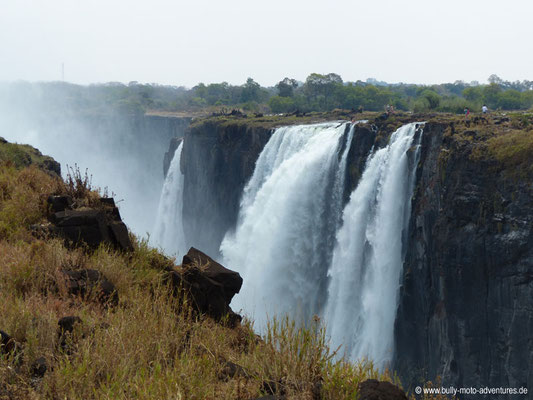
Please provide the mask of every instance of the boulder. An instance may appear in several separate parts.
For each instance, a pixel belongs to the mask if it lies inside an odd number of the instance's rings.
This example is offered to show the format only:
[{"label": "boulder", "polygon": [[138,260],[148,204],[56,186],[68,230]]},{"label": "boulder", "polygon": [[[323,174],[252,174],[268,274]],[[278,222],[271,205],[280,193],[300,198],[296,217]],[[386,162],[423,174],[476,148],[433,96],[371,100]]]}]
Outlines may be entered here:
[{"label": "boulder", "polygon": [[46,359],[43,357],[39,357],[32,363],[30,368],[31,376],[34,378],[43,378],[48,369],[48,365]]},{"label": "boulder", "polygon": [[72,350],[68,348],[68,338],[73,334],[74,328],[76,324],[81,324],[82,320],[77,316],[68,316],[61,318],[58,322],[58,331],[57,331],[59,346],[63,349],[69,352]]},{"label": "boulder", "polygon": [[47,201],[50,206],[51,211],[55,213],[56,212],[65,211],[63,210],[70,209],[73,203],[72,197],[66,195],[64,196],[52,195],[48,197]]},{"label": "boulder", "polygon": [[193,247],[191,247],[188,252],[183,258],[182,265],[184,268],[188,268],[196,266],[200,268],[206,276],[219,284],[223,286],[227,302],[229,303],[235,294],[237,294],[242,286],[243,280],[239,273],[226,268],[199,250]]},{"label": "boulder", "polygon": [[65,275],[66,281],[66,286],[68,293],[77,296],[85,297],[90,294],[94,294],[99,302],[105,305],[117,306],[119,298],[117,291],[114,285],[99,271],[90,269],[82,269],[80,270],[62,270],[61,272]]},{"label": "boulder", "polygon": [[51,206],[53,213],[50,217],[53,226],[48,228],[47,232],[62,237],[70,244],[75,246],[83,242],[91,248],[96,248],[102,243],[107,243],[119,249],[130,251],[133,247],[131,243],[126,225],[121,220],[119,212],[112,199],[105,198],[101,199],[103,206],[97,209],[93,208],[75,209],[71,209],[72,201],[69,196],[50,196],[47,201]]},{"label": "boulder", "polygon": [[3,331],[0,330],[0,354],[6,354],[11,353],[16,350],[16,343],[14,339],[9,335]]},{"label": "boulder", "polygon": [[[112,243],[117,247],[123,250],[132,251],[133,247],[129,235],[128,230],[126,226],[123,222],[119,221],[112,221],[108,226],[111,233]],[[118,211],[119,210],[115,208]]]},{"label": "boulder", "polygon": [[58,322],[58,336],[60,337],[62,336],[66,333],[72,333],[74,330],[74,326],[79,323],[81,325],[82,321],[80,317],[76,316],[65,316],[67,317],[62,317]]},{"label": "boulder", "polygon": [[389,382],[383,381],[379,381],[374,379],[370,379],[360,383],[359,388],[359,400],[408,400],[405,392],[393,384]]},{"label": "boulder", "polygon": [[230,326],[234,326],[241,322],[241,317],[232,311],[229,305],[233,296],[239,291],[242,284],[242,279],[238,273],[227,269],[197,249],[191,248],[188,253],[184,256],[182,266],[179,271],[171,268],[167,268],[167,279],[175,290],[175,292],[184,291],[191,301],[193,309],[197,312],[208,315],[218,321],[227,316],[227,322]]}]

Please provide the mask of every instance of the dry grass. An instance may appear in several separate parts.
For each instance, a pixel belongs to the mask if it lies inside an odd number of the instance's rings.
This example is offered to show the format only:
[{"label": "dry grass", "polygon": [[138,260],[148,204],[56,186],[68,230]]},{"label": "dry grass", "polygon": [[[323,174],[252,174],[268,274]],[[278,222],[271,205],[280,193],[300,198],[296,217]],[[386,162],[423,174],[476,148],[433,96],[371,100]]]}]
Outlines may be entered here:
[{"label": "dry grass", "polygon": [[0,164],[0,239],[13,238],[23,239],[28,237],[28,229],[30,225],[39,222],[45,214],[46,210],[46,197],[51,193],[60,191],[63,184],[60,180],[45,173],[33,166],[21,170],[17,170],[14,165],[8,163]]},{"label": "dry grass", "polygon": [[[53,193],[66,193],[65,184],[34,168],[20,170],[4,165],[0,170],[0,255],[0,328],[14,337],[23,349],[16,355],[0,356],[0,399],[252,399],[264,394],[270,386],[290,399],[356,399],[358,383],[370,377],[393,380],[388,373],[379,374],[370,362],[353,364],[334,358],[323,329],[318,322],[308,328],[300,328],[287,319],[272,322],[263,340],[258,340],[250,322],[246,321],[237,329],[229,329],[205,317],[193,317],[186,302],[177,300],[163,281],[163,270],[174,262],[148,246],[146,242],[135,239],[133,253],[122,253],[103,246],[91,252],[80,249],[67,249],[59,239],[37,239],[30,234],[30,225],[44,220],[47,212],[46,197]],[[77,269],[88,268],[99,270],[115,284],[121,299],[117,307],[106,309],[95,300],[73,297],[67,293],[61,272],[63,268]],[[81,317],[82,324],[77,325],[69,341],[68,352],[59,346],[57,323],[60,318],[69,315]],[[38,357],[45,357],[49,370],[41,380],[32,377],[31,366]],[[245,373],[232,377],[223,375],[227,361],[243,366]]]}]

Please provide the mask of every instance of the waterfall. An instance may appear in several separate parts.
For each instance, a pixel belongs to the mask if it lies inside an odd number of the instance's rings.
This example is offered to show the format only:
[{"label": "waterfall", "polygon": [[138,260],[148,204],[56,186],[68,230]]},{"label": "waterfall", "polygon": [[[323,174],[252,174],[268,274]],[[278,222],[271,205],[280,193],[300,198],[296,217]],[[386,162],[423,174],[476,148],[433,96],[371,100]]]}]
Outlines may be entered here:
[{"label": "waterfall", "polygon": [[388,146],[375,152],[367,161],[366,167],[359,183],[343,212],[342,225],[337,234],[337,240],[328,274],[329,280],[327,304],[324,315],[332,341],[336,345],[342,344],[346,355],[352,359],[369,358],[382,368],[391,360],[393,351],[393,333],[400,277],[403,262],[402,237],[406,231],[410,213],[411,198],[414,185],[414,168],[418,161],[418,142],[411,158],[407,155],[415,137],[416,127],[414,123],[403,126],[392,135]]},{"label": "waterfall", "polygon": [[162,248],[167,254],[176,255],[184,255],[186,251],[182,220],[183,190],[184,177],[180,169],[180,164],[183,141],[181,141],[175,152],[167,173],[160,198],[153,235],[151,239],[151,244]]},{"label": "waterfall", "polygon": [[[274,315],[287,314],[296,319],[308,320],[326,300],[326,275],[335,239],[336,221],[340,221],[342,206],[342,193],[347,154],[350,144],[345,142],[353,136],[353,126],[345,136],[347,126],[344,122],[313,125],[283,127],[276,130],[258,158],[254,172],[243,193],[236,230],[226,234],[221,246],[221,251],[225,265],[240,272],[244,280],[244,285],[232,304],[233,309],[242,309],[253,318],[259,330],[264,328],[267,320]],[[344,146],[344,153],[339,158],[339,150]]]},{"label": "waterfall", "polygon": [[[235,311],[241,310],[253,319],[259,331],[264,331],[267,321],[273,317],[287,314],[300,322],[309,321],[315,313],[322,317],[334,348],[341,344],[344,354],[351,359],[370,358],[380,367],[386,366],[393,356],[393,332],[404,250],[402,245],[410,216],[410,206],[418,160],[420,135],[416,135],[416,123],[405,125],[392,134],[387,147],[371,151],[362,175],[347,204],[343,204],[350,148],[355,140],[354,124],[341,123],[321,124],[284,127],[276,129],[257,160],[254,172],[243,191],[235,229],[226,233],[220,248],[224,265],[240,273],[245,281],[240,292],[233,300],[232,306]],[[182,253],[186,250],[182,219],[183,176],[180,171],[181,143],[175,153],[162,191],[153,240],[170,253]]]}]

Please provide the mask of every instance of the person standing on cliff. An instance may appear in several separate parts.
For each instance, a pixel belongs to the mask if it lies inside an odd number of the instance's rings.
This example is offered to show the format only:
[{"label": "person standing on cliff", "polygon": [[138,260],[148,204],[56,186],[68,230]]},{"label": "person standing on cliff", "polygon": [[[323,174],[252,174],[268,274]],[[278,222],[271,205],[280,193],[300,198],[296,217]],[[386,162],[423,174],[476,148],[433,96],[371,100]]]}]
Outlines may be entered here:
[{"label": "person standing on cliff", "polygon": [[488,112],[488,107],[484,104],[482,107],[482,112],[483,114],[487,114]]}]

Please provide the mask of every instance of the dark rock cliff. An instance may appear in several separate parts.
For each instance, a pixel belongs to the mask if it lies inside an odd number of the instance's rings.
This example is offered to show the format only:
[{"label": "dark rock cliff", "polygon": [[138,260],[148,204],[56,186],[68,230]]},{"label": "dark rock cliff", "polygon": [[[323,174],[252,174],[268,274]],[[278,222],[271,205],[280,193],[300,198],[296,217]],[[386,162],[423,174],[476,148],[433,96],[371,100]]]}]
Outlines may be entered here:
[{"label": "dark rock cliff", "polygon": [[[533,387],[533,197],[531,157],[527,152],[521,155],[522,164],[506,164],[500,156],[500,139],[514,128],[490,122],[486,125],[473,126],[454,116],[403,115],[356,126],[349,154],[344,197],[346,201],[358,182],[371,149],[385,144],[390,133],[404,123],[426,120],[412,204],[411,222],[405,245],[406,251],[395,330],[395,357],[393,365],[408,388],[441,377],[443,385],[481,387]],[[243,187],[253,173],[256,160],[273,131],[273,127],[245,121],[207,121],[193,125],[186,131],[180,169],[184,174],[183,224],[191,245],[198,247],[215,258],[219,255],[217,246],[226,232],[235,226]],[[532,133],[514,129],[519,138],[508,141],[513,143]]]},{"label": "dark rock cliff", "polygon": [[223,126],[212,123],[205,123],[186,130],[181,161],[181,169],[184,175],[183,216],[183,226],[190,242],[187,247],[194,246],[201,249],[214,258],[218,258],[219,250],[215,244],[221,242],[226,232],[234,227],[237,219],[241,195],[245,184],[253,173],[258,156],[272,134],[272,129],[265,127],[250,127],[243,125],[233,125]]},{"label": "dark rock cliff", "polygon": [[[272,126],[237,123],[222,124],[215,121],[208,121],[204,123],[194,125],[186,131],[180,169],[184,175],[183,219],[184,230],[188,237],[187,247],[194,246],[205,249],[206,253],[218,257],[219,246],[226,232],[234,228],[237,221],[241,197],[245,184],[252,177],[257,159],[274,131]],[[350,164],[346,173],[346,181],[344,197],[346,202],[351,192],[355,187],[362,172],[368,155],[375,143],[378,127],[367,124],[355,126],[354,135],[348,154]],[[181,139],[176,138],[172,140],[164,161],[167,170]],[[340,157],[344,149],[339,150]]]},{"label": "dark rock cliff", "polygon": [[405,383],[414,385],[440,376],[444,384],[460,387],[533,387],[533,188],[530,179],[517,176],[517,171],[507,169],[492,157],[485,157],[482,153],[494,132],[481,135],[474,129],[461,135],[455,133],[455,126],[447,123],[428,123],[424,130],[421,157],[418,170],[418,181],[413,200],[411,222],[395,329],[396,349],[395,369],[400,371]]}]

